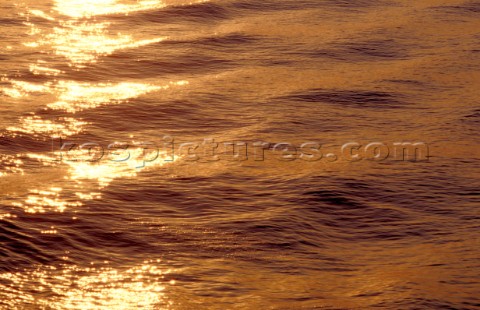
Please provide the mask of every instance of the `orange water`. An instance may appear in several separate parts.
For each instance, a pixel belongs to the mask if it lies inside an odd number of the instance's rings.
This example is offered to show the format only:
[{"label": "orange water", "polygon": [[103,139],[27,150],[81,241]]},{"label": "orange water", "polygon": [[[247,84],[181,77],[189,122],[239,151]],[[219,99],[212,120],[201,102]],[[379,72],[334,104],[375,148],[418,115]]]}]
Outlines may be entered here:
[{"label": "orange water", "polygon": [[[7,309],[480,309],[479,188],[480,2],[455,0],[383,1],[278,0],[158,1],[84,0],[0,1],[0,308]],[[396,143],[420,143],[423,158],[399,158]],[[92,152],[61,150],[62,143],[93,144]],[[129,160],[114,160],[126,155],[109,144],[128,146]],[[323,148],[312,153],[317,143]]]}]

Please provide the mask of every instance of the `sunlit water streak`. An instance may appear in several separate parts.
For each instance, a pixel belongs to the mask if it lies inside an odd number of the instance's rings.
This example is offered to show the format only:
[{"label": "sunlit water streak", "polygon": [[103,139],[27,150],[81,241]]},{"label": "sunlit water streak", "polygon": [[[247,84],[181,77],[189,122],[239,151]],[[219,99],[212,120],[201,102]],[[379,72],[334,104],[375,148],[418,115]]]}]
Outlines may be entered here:
[{"label": "sunlit water streak", "polygon": [[165,7],[165,2],[158,0],[152,0],[130,1],[130,3],[122,3],[116,0],[55,0],[55,10],[60,13],[69,17],[78,18],[91,17],[97,15],[120,14],[127,14],[139,11],[158,9]]},{"label": "sunlit water streak", "polygon": [[[93,266],[86,268],[66,265],[61,267],[39,268],[35,270],[15,273],[0,273],[1,284],[0,288],[5,294],[6,299],[0,301],[0,305],[14,308],[21,303],[36,307],[43,308],[47,307],[55,309],[85,309],[89,310],[98,309],[106,310],[115,309],[170,309],[171,304],[164,292],[165,288],[174,284],[174,280],[163,280],[171,271],[160,265],[160,260],[149,260],[140,265],[124,270],[120,270],[110,267],[106,264],[102,266]],[[38,299],[38,294],[45,296]],[[3,283],[14,284],[7,286]],[[68,255],[64,257],[68,262]]]},{"label": "sunlit water streak", "polygon": [[36,136],[43,135],[52,138],[56,138],[74,135],[80,133],[83,129],[83,128],[87,123],[78,120],[74,118],[62,118],[56,121],[44,120],[40,117],[36,116],[29,116],[20,118],[20,126],[16,127],[8,127],[7,130],[13,133],[13,137],[17,134],[30,134]]},{"label": "sunlit water streak", "polygon": [[[57,19],[41,10],[33,9],[28,10],[29,15],[39,17],[51,22],[56,22],[57,26],[46,30],[29,21],[23,23],[30,28],[28,34],[36,40],[24,43],[26,47],[54,50],[55,54],[66,57],[69,65],[81,69],[87,64],[95,63],[98,57],[108,55],[119,49],[136,48],[149,44],[161,42],[163,38],[134,41],[131,35],[109,35],[110,23],[79,20],[77,18],[90,18],[95,15],[114,14],[121,14],[164,7],[165,3],[158,1],[144,1],[129,5],[107,0],[103,2],[95,1],[56,1],[54,10],[73,19],[69,20]],[[130,148],[128,160],[120,161],[105,160],[94,162],[79,159],[83,152],[70,151],[69,156],[76,156],[75,160],[56,161],[61,154],[43,155],[34,153],[22,155],[40,162],[45,166],[55,167],[62,163],[70,166],[64,178],[75,183],[75,195],[78,200],[62,197],[63,187],[50,187],[30,190],[24,202],[15,202],[11,205],[24,209],[28,213],[44,213],[48,211],[64,212],[68,208],[81,207],[84,200],[100,199],[102,194],[83,189],[82,181],[94,180],[98,182],[98,189],[108,186],[114,179],[136,177],[138,173],[146,167],[143,148]],[[105,104],[120,103],[154,91],[165,90],[175,86],[187,85],[188,81],[171,82],[165,85],[157,86],[152,84],[124,82],[115,84],[111,83],[82,83],[65,80],[48,81],[42,84],[13,79],[3,76],[2,81],[11,85],[0,89],[3,94],[16,99],[25,98],[38,94],[51,94],[57,97],[57,101],[47,104],[46,108],[73,113],[87,109],[93,109]],[[72,117],[64,117],[48,120],[36,115],[20,117],[18,126],[12,126],[5,128],[13,138],[19,135],[26,135],[46,139],[64,138],[82,133],[89,123]],[[65,73],[60,70],[48,67],[48,62],[38,59],[36,64],[30,64],[29,69],[34,75],[55,76]],[[22,161],[8,158],[1,161],[5,171],[0,173],[0,177],[13,173],[23,173]],[[164,154],[157,154],[158,159],[148,163],[149,168],[166,163]]]},{"label": "sunlit water streak", "polygon": [[63,187],[48,187],[44,185],[37,189],[30,190],[24,201],[11,203],[14,206],[20,208],[29,213],[64,212],[68,209],[74,210],[83,205],[87,201],[101,199],[102,195],[99,191],[106,187],[116,179],[135,178],[144,170],[148,171],[159,168],[167,164],[171,164],[180,159],[178,156],[172,157],[170,152],[159,152],[133,146],[121,151],[117,151],[115,156],[106,156],[97,160],[86,150],[70,150],[67,154],[64,150],[56,152],[52,155],[26,154],[28,158],[41,161],[44,165],[52,167],[67,166],[68,168],[64,176]]},{"label": "sunlit water streak", "polygon": [[109,31],[111,24],[106,22],[97,22],[70,20],[60,20],[57,25],[53,30],[48,29],[49,33],[45,33],[33,23],[26,23],[31,27],[30,34],[36,40],[25,43],[25,46],[35,48],[54,50],[55,54],[66,58],[70,66],[74,66],[78,68],[84,68],[87,64],[96,62],[99,57],[109,55],[118,50],[132,48],[137,48],[146,45],[160,42],[165,39],[164,37],[139,40],[135,40],[131,35],[113,34]]},{"label": "sunlit water streak", "polygon": [[139,83],[127,83],[109,84],[105,83],[95,84],[61,81],[56,87],[56,91],[60,92],[58,101],[46,106],[52,109],[58,109],[73,113],[82,110],[94,108],[104,104],[119,103],[123,101],[141,96],[150,92],[169,89],[170,87],[175,86],[189,84],[186,81],[172,82],[166,85],[161,86]]},{"label": "sunlit water streak", "polygon": [[21,168],[23,164],[23,162],[19,155],[14,156],[8,155],[2,155],[4,154],[0,155],[0,177],[12,173],[18,173],[23,174],[24,170]]},{"label": "sunlit water streak", "polygon": [[[164,85],[156,85],[144,83],[125,82],[116,84],[110,83],[82,83],[71,81],[61,80],[55,83],[49,82],[42,84],[38,84],[14,80],[4,79],[4,81],[10,83],[10,87],[0,88],[1,91],[6,95],[13,98],[18,98],[27,97],[33,94],[53,94],[59,99],[52,103],[46,105],[47,108],[64,110],[71,113],[87,109],[95,108],[101,105],[112,103],[120,103],[154,91],[166,90],[172,87],[188,85],[188,81],[184,81],[170,82]],[[39,67],[34,66],[31,72],[37,72]],[[48,72],[56,72],[52,69],[48,69]]]}]

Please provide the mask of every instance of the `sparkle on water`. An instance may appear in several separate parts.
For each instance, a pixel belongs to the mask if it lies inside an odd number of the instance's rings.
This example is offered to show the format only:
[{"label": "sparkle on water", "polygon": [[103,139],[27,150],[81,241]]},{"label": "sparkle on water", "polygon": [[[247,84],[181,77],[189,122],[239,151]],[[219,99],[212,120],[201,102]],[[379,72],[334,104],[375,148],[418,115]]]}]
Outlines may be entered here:
[{"label": "sparkle on water", "polygon": [[[150,260],[141,265],[120,270],[106,266],[87,268],[69,265],[61,266],[40,266],[35,269],[0,274],[0,288],[3,298],[0,304],[13,309],[19,305],[29,305],[33,307],[59,309],[169,309],[172,304],[166,297],[164,291],[167,284],[173,285],[175,281],[163,279],[170,271],[160,267],[159,261]],[[137,11],[163,7],[165,2],[156,0],[121,2],[114,0],[56,0],[52,11],[30,10],[25,25],[29,27],[28,41],[24,43],[25,48],[40,49],[46,53],[62,56],[68,61],[68,65],[76,70],[83,70],[90,64],[97,62],[99,57],[110,55],[116,51],[161,42],[164,37],[144,38],[135,38],[131,35],[110,32],[110,23],[94,21],[93,16],[108,14],[126,14]],[[11,203],[14,207],[22,209],[27,213],[63,212],[68,208],[80,208],[84,201],[102,198],[99,190],[118,178],[132,178],[144,170],[162,166],[172,161],[165,153],[154,154],[139,145],[128,150],[129,154],[128,160],[116,161],[105,158],[99,161],[77,160],[86,154],[80,150],[69,152],[69,156],[77,156],[76,160],[58,160],[60,153],[29,153],[22,155],[22,159],[13,156],[2,155],[0,177],[22,173],[23,158],[33,163],[39,163],[52,169],[59,169],[53,179],[42,183],[41,187],[27,190],[24,199]],[[117,104],[151,92],[189,84],[185,81],[154,83],[150,84],[127,81],[119,83],[87,83],[61,79],[63,71],[53,67],[46,61],[38,60],[27,67],[33,75],[49,77],[50,82],[34,83],[3,77],[0,94],[15,99],[44,95],[55,98],[45,108],[73,114],[86,109],[92,109],[105,104]],[[49,119],[32,113],[19,118],[17,124],[8,127],[7,132],[13,137],[20,135],[31,135],[38,138],[64,138],[82,133],[88,123],[80,119],[65,116]],[[53,23],[54,27],[48,28],[32,22],[30,16],[41,18]],[[54,226],[39,230],[42,235],[58,235],[58,229]],[[8,219],[13,216],[9,213],[1,213],[0,219]],[[69,258],[67,252],[63,258],[67,262]]]},{"label": "sparkle on water", "polygon": [[[108,55],[120,49],[130,48],[160,42],[162,38],[135,40],[131,35],[111,34],[109,30],[110,23],[91,21],[92,16],[106,14],[126,14],[137,11],[161,7],[165,4],[160,1],[132,1],[125,3],[113,0],[96,1],[84,0],[57,0],[50,14],[40,10],[29,10],[29,14],[54,22],[56,26],[50,29],[45,29],[30,21],[25,23],[29,28],[28,36],[33,40],[23,45],[34,48],[42,47],[66,58],[70,66],[83,70],[86,64],[96,62],[99,56]],[[68,156],[76,156],[76,160],[57,160],[61,156],[59,152],[53,154],[27,153],[25,157],[47,166],[67,168],[63,178],[70,182],[64,186],[71,186],[75,196],[66,198],[63,193],[68,191],[48,183],[44,188],[30,190],[24,201],[12,203],[17,207],[23,208],[27,213],[63,212],[69,207],[80,207],[83,200],[101,199],[101,194],[95,191],[109,185],[116,178],[133,177],[146,168],[159,167],[171,161],[165,153],[150,154],[141,146],[130,148],[128,160],[116,161],[103,158],[101,161],[77,160],[85,154],[81,149],[68,152]],[[46,109],[59,110],[72,114],[82,110],[91,109],[107,104],[118,104],[154,91],[166,90],[174,86],[183,86],[189,84],[186,80],[166,83],[139,83],[132,80],[118,83],[90,83],[55,79],[63,73],[60,69],[50,68],[46,61],[39,60],[29,65],[29,71],[35,75],[54,76],[54,80],[42,84],[23,81],[2,77],[2,81],[10,86],[0,88],[2,94],[16,99],[41,94],[54,96],[55,100],[46,104]],[[6,129],[13,137],[20,135],[31,135],[45,139],[52,138],[64,138],[82,133],[89,123],[73,117],[58,117],[54,119],[46,119],[36,115],[22,116],[16,125],[10,126]],[[18,159],[3,157],[0,177],[12,173],[22,173],[22,161]],[[62,18],[53,18],[55,12],[62,14]],[[91,189],[92,182],[96,182],[97,186]],[[154,160],[145,158],[155,156]]]},{"label": "sparkle on water", "polygon": [[7,128],[7,130],[13,133],[20,134],[29,134],[35,136],[47,136],[52,138],[56,138],[69,136],[80,133],[83,129],[83,128],[87,123],[74,118],[64,117],[57,120],[58,121],[45,120],[38,116],[29,116],[21,118],[19,126],[12,126]]},{"label": "sparkle on water", "polygon": [[123,82],[115,84],[109,83],[92,84],[88,83],[80,83],[69,81],[62,81],[55,87],[60,93],[57,101],[48,105],[49,108],[57,110],[64,110],[72,113],[87,109],[95,108],[101,105],[109,103],[117,103],[146,94],[153,91],[164,90],[168,89],[173,85],[183,85],[185,81],[175,82],[160,86],[142,83]]},{"label": "sparkle on water", "polygon": [[164,7],[165,5],[164,1],[154,0],[130,1],[127,3],[120,3],[116,0],[55,0],[55,10],[63,15],[74,18],[88,18],[97,15],[120,14],[126,14],[138,11],[147,10]]},{"label": "sparkle on water", "polygon": [[[172,304],[168,299],[164,291],[166,287],[174,284],[173,280],[164,279],[172,270],[161,267],[160,260],[147,260],[143,264],[124,270],[120,270],[109,267],[107,261],[103,266],[84,268],[66,265],[61,267],[40,267],[34,270],[27,270],[23,272],[0,274],[0,288],[7,298],[4,302],[13,309],[17,305],[21,303],[43,308],[64,309],[101,310],[120,309],[169,309]],[[68,261],[68,252],[63,260]],[[46,230],[47,234],[52,232]]]}]

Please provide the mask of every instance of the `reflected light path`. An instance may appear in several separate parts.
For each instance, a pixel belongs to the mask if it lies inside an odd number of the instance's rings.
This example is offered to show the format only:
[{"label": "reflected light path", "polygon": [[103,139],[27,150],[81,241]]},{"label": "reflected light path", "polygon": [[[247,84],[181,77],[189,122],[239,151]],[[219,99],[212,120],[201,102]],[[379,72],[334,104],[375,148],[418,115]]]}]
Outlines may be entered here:
[{"label": "reflected light path", "polygon": [[[81,268],[77,266],[47,267],[40,267],[36,270],[14,273],[6,273],[0,274],[0,288],[9,298],[5,301],[12,309],[18,306],[27,304],[38,307],[56,309],[108,310],[115,309],[170,309],[172,304],[167,298],[164,291],[168,285],[176,284],[173,280],[166,280],[165,276],[173,271],[160,266],[160,260],[149,260],[137,266],[124,270],[115,269],[108,266]],[[68,261],[69,257],[65,255],[64,260]]]},{"label": "reflected light path", "polygon": [[32,42],[28,42],[24,43],[25,46],[34,48],[41,47],[46,47],[49,49],[53,49],[55,54],[62,56],[69,60],[69,66],[80,68],[85,68],[87,63],[95,63],[100,56],[107,56],[118,50],[130,48],[135,48],[163,41],[166,37],[139,40],[135,40],[131,35],[113,34],[109,33],[108,28],[111,24],[106,22],[94,23],[75,21],[59,21],[59,26],[53,28],[52,32],[44,35],[42,30],[33,24],[29,24],[31,28],[30,34],[33,36],[40,35],[40,38]]},{"label": "reflected light path", "polygon": [[[73,150],[68,153],[68,157],[62,157],[60,152],[56,152],[54,156],[42,155],[32,153],[27,155],[28,158],[40,161],[41,163],[54,167],[59,165],[68,167],[61,186],[57,185],[59,180],[55,180],[50,187],[46,186],[43,188],[30,190],[26,198],[21,202],[15,202],[11,205],[22,209],[27,213],[65,212],[68,208],[77,208],[82,206],[85,201],[97,199],[101,199],[102,194],[98,191],[110,185],[114,180],[124,178],[135,178],[141,171],[156,169],[160,168],[179,159],[179,157],[172,158],[169,153],[165,152],[148,151],[142,147],[132,147],[127,150],[128,154],[128,159],[121,161],[113,161],[112,158],[104,158],[96,162],[88,161],[91,157],[86,150]],[[118,153],[119,157],[125,155]],[[61,157],[61,162],[57,161]]]},{"label": "reflected light path", "polygon": [[97,107],[104,104],[115,102],[117,103],[146,94],[153,91],[165,90],[175,85],[184,85],[189,83],[185,81],[175,82],[160,86],[142,83],[130,83],[126,82],[117,84],[105,83],[96,84],[61,81],[56,87],[61,93],[58,101],[48,105],[49,108],[58,110],[59,109],[72,113],[83,110]]},{"label": "reflected light path", "polygon": [[[164,278],[171,270],[161,267],[159,260],[148,260],[139,265],[130,263],[124,267],[99,266],[94,264],[89,268],[75,265],[37,266],[17,272],[0,273],[0,290],[2,294],[0,305],[12,309],[27,307],[45,309],[170,309],[173,303],[167,298],[164,291],[168,285],[173,285],[175,281]],[[41,109],[48,111],[40,116],[33,112],[19,117],[17,123],[6,128],[6,134],[12,137],[23,136],[37,140],[45,140],[49,138],[64,138],[81,134],[90,123],[67,115],[62,116],[50,115],[48,110],[55,110],[71,114],[109,104],[119,104],[146,94],[188,84],[187,81],[157,83],[132,81],[92,83],[81,82],[62,78],[64,71],[54,67],[50,61],[34,60],[27,67],[31,74],[48,81],[43,83],[22,81],[3,76],[0,94],[15,99],[25,99],[35,101],[37,111]],[[28,19],[24,24],[29,28],[27,41],[23,43],[25,47],[49,55],[58,55],[60,59],[76,70],[87,70],[88,66],[97,63],[101,57],[107,56],[121,49],[134,48],[161,42],[165,37],[148,37],[136,38],[132,35],[111,32],[111,23],[94,21],[93,16],[111,14],[122,14],[164,7],[164,2],[154,0],[121,2],[113,0],[56,0],[52,11],[29,10]],[[51,177],[32,187],[25,187],[23,195],[10,205],[31,214],[72,211],[82,206],[85,201],[103,198],[101,190],[118,178],[135,178],[141,171],[160,168],[173,161],[165,153],[151,154],[139,145],[129,148],[130,155],[127,161],[114,161],[106,159],[95,162],[80,160],[58,160],[60,153],[28,153],[17,156],[0,156],[0,175],[7,183],[11,174],[23,175],[22,165],[41,164],[37,168],[50,170]],[[61,234],[61,228],[52,226],[39,232],[44,236]],[[30,17],[39,18],[49,22],[36,24]],[[85,153],[72,151],[69,155],[80,157]],[[0,214],[0,219],[9,219],[11,213]],[[70,259],[67,252],[62,259],[67,263]]]},{"label": "reflected light path", "polygon": [[54,33],[46,36],[45,40],[40,42],[40,44],[51,45],[55,50],[57,55],[63,56],[71,61],[70,66],[84,67],[84,64],[96,62],[98,57],[109,55],[117,50],[129,48],[135,48],[149,44],[161,42],[164,38],[159,38],[140,40],[135,41],[132,36],[119,34],[115,35],[109,35],[106,29],[110,24],[108,23],[80,23],[73,20],[68,22],[61,22],[61,28],[54,28]]},{"label": "reflected light path", "polygon": [[[112,34],[109,30],[111,23],[90,21],[90,17],[97,15],[114,14],[127,14],[131,12],[160,8],[166,5],[161,1],[142,1],[131,4],[121,4],[114,0],[64,0],[55,2],[54,10],[70,19],[58,19],[56,27],[44,29],[29,21],[24,24],[30,27],[29,35],[37,39],[33,41],[24,43],[25,46],[34,48],[45,47],[53,50],[55,54],[69,59],[69,65],[78,68],[84,68],[88,64],[95,63],[100,56],[107,56],[120,49],[135,48],[154,43],[158,43],[165,39],[164,37],[148,38],[137,40],[130,35],[126,35],[119,33]],[[30,15],[56,22],[55,18],[40,10],[29,10]]]},{"label": "reflected light path", "polygon": [[[0,91],[5,95],[14,98],[20,98],[28,96],[33,93],[49,92],[51,85],[51,83],[46,83],[42,85],[23,81],[11,80],[5,77],[0,80],[3,82],[9,83],[12,87],[4,87],[0,88]],[[37,70],[34,64],[30,67],[32,72]]]},{"label": "reflected light path", "polygon": [[[99,56],[107,56],[120,49],[134,48],[153,43],[159,42],[164,38],[144,38],[136,41],[131,35],[112,34],[109,29],[111,23],[95,21],[92,17],[96,15],[109,14],[126,14],[137,11],[159,8],[165,6],[162,1],[132,1],[128,3],[111,0],[94,0],[56,0],[54,4],[53,10],[47,13],[37,9],[31,9],[28,16],[33,16],[47,20],[48,24],[34,23],[29,17],[25,25],[29,27],[30,42],[23,44],[31,48],[43,48],[46,53],[65,57],[69,66],[79,70],[87,70],[87,65],[97,63]],[[28,190],[21,202],[15,202],[13,206],[21,208],[28,213],[63,212],[69,208],[78,208],[87,200],[100,199],[102,194],[97,191],[107,186],[114,180],[120,178],[134,178],[142,170],[160,167],[172,161],[165,160],[166,154],[158,153],[158,159],[143,165],[143,159],[145,155],[143,147],[134,147],[128,150],[131,156],[128,160],[119,162],[104,160],[98,162],[65,160],[57,161],[59,153],[50,154],[28,153],[23,155],[29,162],[36,163],[55,169],[60,169],[56,179],[50,181],[38,188]],[[132,81],[91,83],[60,79],[63,71],[51,67],[48,61],[38,60],[27,67],[32,74],[49,77],[48,81],[42,84],[16,80],[3,77],[2,82],[6,87],[0,88],[2,94],[15,99],[22,98],[30,99],[41,96],[46,98],[43,109],[59,110],[71,114],[109,104],[119,104],[152,92],[170,89],[171,87],[188,85],[188,81],[167,82],[163,84]],[[23,135],[45,140],[52,138],[65,138],[84,133],[86,126],[91,124],[79,118],[38,116],[33,113],[18,118],[18,123],[5,129],[13,137]],[[10,168],[0,171],[0,176],[15,173],[22,173],[22,162],[12,158],[1,160],[11,162]],[[82,154],[71,151],[68,155],[82,156]]]},{"label": "reflected light path", "polygon": [[53,187],[48,190],[30,190],[30,194],[27,198],[24,203],[17,202],[12,205],[23,208],[26,213],[43,213],[47,210],[60,212],[64,212],[67,207],[78,207],[83,204],[80,202],[69,202],[61,199],[60,194],[63,188],[53,188]]},{"label": "reflected light path", "polygon": [[[110,159],[101,159],[98,163],[94,162],[71,160],[63,160],[70,167],[69,172],[69,179],[81,183],[87,180],[96,180],[101,188],[106,187],[115,179],[129,177],[135,177],[141,170],[157,168],[174,161],[179,157],[172,158],[165,152],[149,152],[143,148],[139,147],[135,148],[130,148],[125,152],[128,152],[128,159],[123,161],[114,161]],[[86,151],[77,151],[77,155],[72,155],[75,159],[80,158]]]},{"label": "reflected light path", "polygon": [[10,155],[0,154],[0,177],[13,173],[18,173],[23,175],[24,173],[24,169],[22,169],[23,162],[19,155],[14,155],[16,156]]},{"label": "reflected light path", "polygon": [[128,1],[131,3],[120,3],[116,0],[55,0],[55,10],[61,14],[67,16],[74,18],[87,18],[98,15],[117,14],[126,14],[139,11],[155,9],[165,7],[164,1],[154,0]]},{"label": "reflected light path", "polygon": [[17,127],[13,126],[6,129],[11,132],[12,132],[14,137],[17,134],[29,134],[37,137],[42,135],[43,136],[48,136],[52,138],[57,138],[74,135],[80,133],[85,125],[89,123],[81,121],[74,118],[61,118],[55,122],[49,120],[45,120],[37,116],[30,116],[28,117],[22,117],[20,120],[20,125]]}]

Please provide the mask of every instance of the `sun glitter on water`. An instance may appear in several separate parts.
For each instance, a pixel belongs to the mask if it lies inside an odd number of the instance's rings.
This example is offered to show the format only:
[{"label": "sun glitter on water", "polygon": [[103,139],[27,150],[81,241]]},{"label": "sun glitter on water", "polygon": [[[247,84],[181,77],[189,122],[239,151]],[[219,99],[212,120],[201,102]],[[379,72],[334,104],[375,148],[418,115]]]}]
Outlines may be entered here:
[{"label": "sun glitter on water", "polygon": [[[0,273],[0,289],[9,293],[3,296],[12,297],[5,301],[8,306],[14,307],[20,302],[42,308],[64,309],[101,310],[120,309],[171,309],[172,304],[165,292],[166,288],[175,284],[175,281],[166,278],[173,271],[160,265],[160,260],[147,260],[142,264],[126,269],[120,269],[109,267],[107,262],[102,266],[80,267],[76,266],[42,267],[29,271],[14,273]],[[23,290],[27,285],[30,290]],[[68,255],[63,258],[68,261]]]}]

